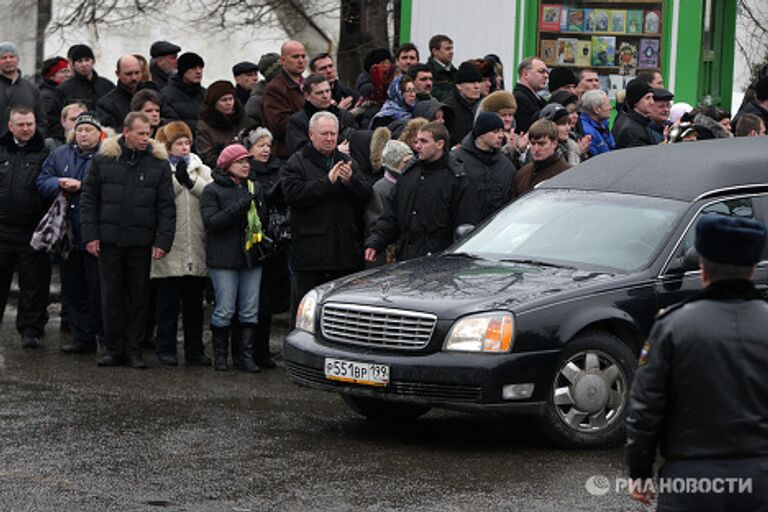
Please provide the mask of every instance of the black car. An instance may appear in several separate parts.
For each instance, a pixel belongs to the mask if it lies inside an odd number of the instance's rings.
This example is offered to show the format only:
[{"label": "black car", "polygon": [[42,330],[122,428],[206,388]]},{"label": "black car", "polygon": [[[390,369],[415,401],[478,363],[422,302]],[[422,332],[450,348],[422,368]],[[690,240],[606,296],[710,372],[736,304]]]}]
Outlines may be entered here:
[{"label": "black car", "polygon": [[[761,138],[694,142],[623,150],[598,156],[556,177],[512,203],[444,253],[365,271],[314,289],[302,299],[295,330],[285,340],[284,353],[290,378],[299,384],[340,393],[353,409],[371,419],[414,418],[435,407],[482,411],[517,411],[539,414],[549,435],[560,444],[581,447],[608,445],[621,441],[628,394],[638,355],[658,311],[691,295],[701,288],[698,258],[693,248],[695,220],[705,212],[768,221],[768,140]],[[755,281],[763,290],[768,280],[766,261],[758,265]]]}]

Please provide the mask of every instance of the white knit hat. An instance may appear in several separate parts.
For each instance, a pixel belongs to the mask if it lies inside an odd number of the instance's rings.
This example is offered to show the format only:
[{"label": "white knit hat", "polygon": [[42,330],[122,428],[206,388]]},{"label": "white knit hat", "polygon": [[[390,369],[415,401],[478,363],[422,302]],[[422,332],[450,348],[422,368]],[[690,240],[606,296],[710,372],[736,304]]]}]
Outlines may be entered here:
[{"label": "white knit hat", "polygon": [[399,173],[399,165],[406,156],[413,156],[413,152],[407,144],[397,140],[390,140],[385,145],[382,156],[382,164],[388,171]]}]

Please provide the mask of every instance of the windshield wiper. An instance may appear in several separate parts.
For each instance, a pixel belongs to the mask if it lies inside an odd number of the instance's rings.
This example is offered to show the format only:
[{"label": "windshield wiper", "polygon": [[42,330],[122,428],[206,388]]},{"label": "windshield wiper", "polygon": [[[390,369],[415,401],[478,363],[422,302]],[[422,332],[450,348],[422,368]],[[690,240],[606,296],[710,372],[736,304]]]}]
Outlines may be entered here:
[{"label": "windshield wiper", "polygon": [[559,264],[532,259],[522,258],[504,258],[498,261],[506,262],[519,263],[539,266],[543,266],[557,268],[569,269],[576,270],[576,267],[572,266]]},{"label": "windshield wiper", "polygon": [[443,256],[446,257],[454,257],[475,260],[482,259],[481,257],[475,254],[468,253],[464,252],[455,252],[453,253],[444,253]]}]

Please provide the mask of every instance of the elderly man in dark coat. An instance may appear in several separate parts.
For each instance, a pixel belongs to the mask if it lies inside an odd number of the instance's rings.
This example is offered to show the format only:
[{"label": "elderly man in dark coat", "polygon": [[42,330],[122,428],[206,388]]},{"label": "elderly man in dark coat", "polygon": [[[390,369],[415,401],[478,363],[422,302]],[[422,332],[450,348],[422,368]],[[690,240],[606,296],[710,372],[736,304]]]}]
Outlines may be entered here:
[{"label": "elderly man in dark coat", "polygon": [[282,169],[282,186],[284,198],[291,211],[292,242],[290,260],[293,276],[292,318],[294,318],[298,302],[309,290],[323,283],[362,269],[363,265],[364,210],[371,196],[371,187],[364,179],[355,163],[337,149],[338,119],[331,112],[321,112],[314,114],[309,123],[309,143],[300,151],[292,155]]}]

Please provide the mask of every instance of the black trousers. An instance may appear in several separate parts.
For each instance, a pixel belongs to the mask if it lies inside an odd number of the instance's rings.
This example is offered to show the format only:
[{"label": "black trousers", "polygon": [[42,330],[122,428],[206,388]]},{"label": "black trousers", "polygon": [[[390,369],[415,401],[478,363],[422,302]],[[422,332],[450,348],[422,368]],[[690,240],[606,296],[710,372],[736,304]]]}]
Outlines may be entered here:
[{"label": "black trousers", "polygon": [[[658,483],[659,498],[657,511],[668,512],[694,511],[699,512],[741,511],[750,512],[768,512],[768,456],[743,459],[711,459],[667,460],[660,471],[659,478],[665,480],[666,490]],[[691,487],[690,481],[695,481],[699,492]],[[702,485],[711,486],[700,493]],[[728,479],[739,480],[730,484]]]},{"label": "black trousers", "polygon": [[186,360],[204,353],[202,337],[204,320],[203,299],[207,281],[206,277],[188,276],[152,279],[156,290],[156,334],[155,341],[157,353],[161,355],[177,355],[177,321],[180,310],[182,314],[184,337],[184,351]]},{"label": "black trousers", "polygon": [[18,266],[18,279],[20,290],[18,314],[16,320],[16,326],[19,334],[37,337],[43,337],[48,317],[47,312],[51,274],[50,258],[48,253],[29,249],[27,250],[0,250],[0,313],[4,314],[14,272]]},{"label": "black trousers", "polygon": [[298,306],[305,294],[315,287],[335,279],[348,275],[357,271],[359,269],[345,269],[341,270],[303,271],[294,270],[291,276],[291,304],[289,325],[292,330],[295,325],[295,320]]},{"label": "black trousers", "polygon": [[101,243],[99,261],[101,292],[102,318],[104,330],[104,348],[108,355],[122,357],[141,350],[141,343],[144,339],[147,325],[150,264],[151,266],[151,247],[119,247]]},{"label": "black trousers", "polygon": [[66,259],[59,260],[60,272],[62,283],[62,309],[66,306],[71,330],[74,340],[80,343],[89,344],[95,344],[97,335],[102,333],[99,268],[99,260],[84,250],[73,250]]}]

